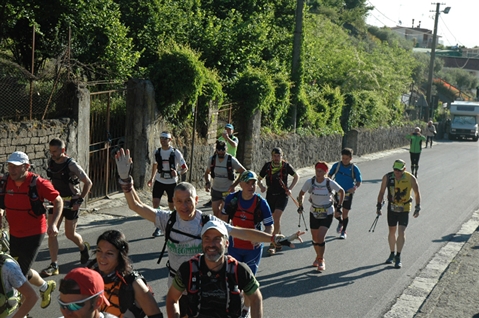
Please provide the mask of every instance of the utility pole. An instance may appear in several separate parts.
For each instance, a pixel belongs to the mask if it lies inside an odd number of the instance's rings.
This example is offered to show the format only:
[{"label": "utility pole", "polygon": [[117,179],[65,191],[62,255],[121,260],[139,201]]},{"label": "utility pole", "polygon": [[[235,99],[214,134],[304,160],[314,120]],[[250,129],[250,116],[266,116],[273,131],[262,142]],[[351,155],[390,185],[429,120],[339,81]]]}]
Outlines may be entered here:
[{"label": "utility pole", "polygon": [[[435,53],[437,40],[437,34],[438,20],[440,12],[440,3],[436,3],[435,20],[434,24],[433,39],[431,48],[430,63],[429,67],[428,80],[426,98],[427,105],[424,114],[424,119],[426,122],[429,120],[430,108],[433,106],[432,91],[433,74],[434,70]],[[446,14],[450,12],[450,7],[446,7],[443,12]]]},{"label": "utility pole", "polygon": [[[293,40],[292,66],[292,80],[294,84],[298,88],[300,84],[301,79],[300,68],[301,50],[302,42],[303,16],[304,0],[297,0],[295,19],[295,28]],[[296,101],[293,105],[293,131],[296,132],[297,112],[297,106]]]}]

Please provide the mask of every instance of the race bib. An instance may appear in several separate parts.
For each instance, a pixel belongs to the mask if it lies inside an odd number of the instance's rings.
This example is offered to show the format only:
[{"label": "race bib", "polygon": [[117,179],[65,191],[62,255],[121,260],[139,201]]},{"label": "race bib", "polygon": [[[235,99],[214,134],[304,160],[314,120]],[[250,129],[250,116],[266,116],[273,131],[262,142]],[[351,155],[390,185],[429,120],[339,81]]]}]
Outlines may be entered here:
[{"label": "race bib", "polygon": [[171,172],[164,172],[164,170],[161,174],[161,177],[165,179],[171,179],[172,177]]},{"label": "race bib", "polygon": [[404,206],[400,205],[391,204],[391,211],[396,212],[404,212]]},{"label": "race bib", "polygon": [[313,209],[314,212],[319,213],[326,212],[326,209],[325,208],[315,207]]},{"label": "race bib", "polygon": [[222,196],[223,198],[227,197],[230,193],[231,192],[226,191],[228,192],[222,192]]},{"label": "race bib", "polygon": [[327,218],[327,214],[326,210],[325,212],[319,212],[313,211],[312,213],[314,217],[314,218],[319,219],[325,219]]}]

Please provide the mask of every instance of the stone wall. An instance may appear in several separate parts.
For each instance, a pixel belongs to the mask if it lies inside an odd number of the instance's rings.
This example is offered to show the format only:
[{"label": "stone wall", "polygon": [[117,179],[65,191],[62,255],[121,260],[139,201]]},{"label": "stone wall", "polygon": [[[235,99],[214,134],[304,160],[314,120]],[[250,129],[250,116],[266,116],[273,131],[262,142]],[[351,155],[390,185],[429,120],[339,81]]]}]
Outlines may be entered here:
[{"label": "stone wall", "polygon": [[28,155],[34,171],[42,176],[46,177],[47,161],[49,157],[49,149],[48,144],[51,139],[55,138],[59,138],[65,141],[68,145],[67,154],[75,158],[78,156],[77,137],[77,123],[69,118],[62,118],[64,119],[37,121],[15,122],[8,122],[0,123],[0,173],[7,172],[6,162],[9,155],[15,151],[20,151],[24,152]]}]

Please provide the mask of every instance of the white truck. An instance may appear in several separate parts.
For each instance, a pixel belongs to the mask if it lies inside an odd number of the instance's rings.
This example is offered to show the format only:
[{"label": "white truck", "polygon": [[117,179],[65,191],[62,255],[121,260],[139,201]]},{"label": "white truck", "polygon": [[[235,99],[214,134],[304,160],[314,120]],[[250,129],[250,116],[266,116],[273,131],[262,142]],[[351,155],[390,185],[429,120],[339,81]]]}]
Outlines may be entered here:
[{"label": "white truck", "polygon": [[479,137],[479,131],[478,127],[479,119],[479,102],[461,101],[456,101],[451,104],[450,109],[451,120],[450,124],[450,128],[448,134],[450,140],[458,139],[459,138],[464,139],[471,138],[475,141],[478,141]]}]

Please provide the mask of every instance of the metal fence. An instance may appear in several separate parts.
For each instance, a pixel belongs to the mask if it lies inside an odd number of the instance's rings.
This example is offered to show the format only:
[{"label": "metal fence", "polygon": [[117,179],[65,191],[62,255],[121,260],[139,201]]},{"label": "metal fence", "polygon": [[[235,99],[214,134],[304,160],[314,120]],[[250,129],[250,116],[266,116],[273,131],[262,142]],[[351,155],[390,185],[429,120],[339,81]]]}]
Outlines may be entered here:
[{"label": "metal fence", "polygon": [[22,67],[12,62],[0,59],[0,120],[13,120],[17,121],[24,120],[52,118],[61,116],[70,113],[70,105],[66,88],[68,75],[61,67],[54,67],[54,71],[45,72],[35,77]]}]

